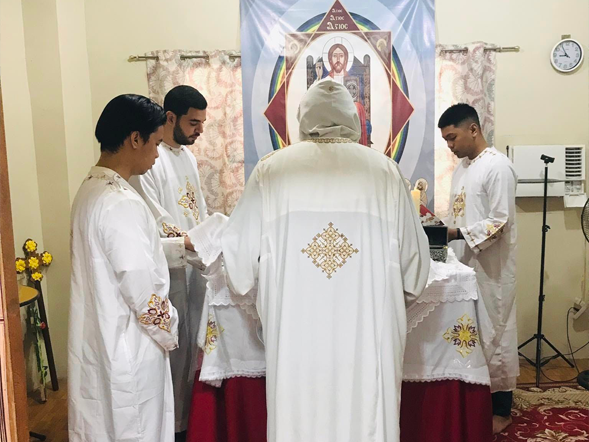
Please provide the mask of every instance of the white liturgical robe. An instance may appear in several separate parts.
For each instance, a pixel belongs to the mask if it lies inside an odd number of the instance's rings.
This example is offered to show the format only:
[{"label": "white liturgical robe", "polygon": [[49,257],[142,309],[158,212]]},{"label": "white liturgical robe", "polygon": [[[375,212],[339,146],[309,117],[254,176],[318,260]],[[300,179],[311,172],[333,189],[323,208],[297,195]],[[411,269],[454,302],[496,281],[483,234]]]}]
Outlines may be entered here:
[{"label": "white liturgical robe", "polygon": [[[158,148],[159,157],[153,167],[143,175],[131,178],[130,182],[144,199],[155,217],[161,238],[177,238],[184,249],[184,238],[189,230],[198,225],[207,215],[206,204],[202,193],[196,160],[193,154],[184,146],[176,148],[163,143]],[[199,269],[190,265],[182,267],[173,267],[168,256],[170,268],[170,300],[177,309],[179,317],[179,349],[170,354],[171,365],[174,388],[176,432],[185,431],[187,427],[194,378],[197,362],[197,335],[205,296],[206,282]]]},{"label": "white liturgical robe", "polygon": [[430,261],[428,242],[397,164],[383,154],[356,143],[360,135],[360,126],[356,108],[346,88],[331,80],[324,80],[311,87],[301,102],[299,112],[302,142],[277,151],[261,160],[254,170],[222,236],[223,254],[230,285],[237,294],[245,295],[258,283],[257,307],[261,320],[266,351],[268,431],[268,442],[390,442],[399,440],[399,414],[401,379],[407,327],[406,301],[419,296],[426,284]]},{"label": "white liturgical robe", "polygon": [[177,316],[175,308],[168,302],[169,276],[166,260],[152,214],[141,197],[120,175],[110,169],[94,167],[80,188],[73,204],[71,228],[72,238],[72,265],[68,360],[69,442],[174,442],[174,416],[172,383],[168,352],[177,348]]},{"label": "white liturgical robe", "polygon": [[453,176],[450,203],[450,214],[447,223],[449,228],[460,228],[465,240],[451,242],[458,258],[465,264],[475,269],[481,296],[494,328],[496,350],[489,364],[492,391],[510,391],[515,389],[519,368],[517,348],[517,340],[515,302],[515,267],[516,251],[515,196],[517,177],[509,159],[493,147],[488,147],[473,160],[465,158],[458,164]]}]

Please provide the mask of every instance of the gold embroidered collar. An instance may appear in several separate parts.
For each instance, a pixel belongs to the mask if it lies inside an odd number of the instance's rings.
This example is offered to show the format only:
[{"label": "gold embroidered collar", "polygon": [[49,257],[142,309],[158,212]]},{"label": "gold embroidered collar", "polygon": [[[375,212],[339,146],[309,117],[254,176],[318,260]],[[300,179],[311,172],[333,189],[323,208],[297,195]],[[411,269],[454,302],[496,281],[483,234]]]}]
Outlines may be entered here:
[{"label": "gold embroidered collar", "polygon": [[185,146],[181,146],[177,148],[175,147],[173,147],[162,141],[161,146],[164,148],[170,151],[176,155],[177,156],[179,156],[183,150]]},{"label": "gold embroidered collar", "polygon": [[104,167],[97,166],[93,166],[90,171],[87,177],[87,180],[94,179],[98,179],[102,180],[107,181],[108,184],[114,184],[114,182],[121,181],[126,182],[118,173],[111,169]]},{"label": "gold embroidered collar", "polygon": [[305,142],[309,142],[323,144],[329,144],[350,143],[355,143],[353,140],[345,138],[335,137],[333,138],[314,138],[303,140],[301,141]]},{"label": "gold embroidered collar", "polygon": [[472,160],[468,159],[468,164],[473,164],[478,160],[487,154],[491,152],[491,147],[487,147],[476,157]]}]

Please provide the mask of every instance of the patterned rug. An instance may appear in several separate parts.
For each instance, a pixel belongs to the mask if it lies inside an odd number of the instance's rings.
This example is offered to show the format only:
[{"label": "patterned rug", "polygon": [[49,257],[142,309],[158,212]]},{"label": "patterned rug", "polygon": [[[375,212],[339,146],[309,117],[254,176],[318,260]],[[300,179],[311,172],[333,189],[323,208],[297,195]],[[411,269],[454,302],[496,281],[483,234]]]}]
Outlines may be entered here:
[{"label": "patterned rug", "polygon": [[514,405],[512,411],[513,423],[505,432],[495,436],[494,442],[526,441],[531,442],[566,442],[589,441],[589,391],[579,387],[539,388],[533,388],[517,389],[514,393]]}]

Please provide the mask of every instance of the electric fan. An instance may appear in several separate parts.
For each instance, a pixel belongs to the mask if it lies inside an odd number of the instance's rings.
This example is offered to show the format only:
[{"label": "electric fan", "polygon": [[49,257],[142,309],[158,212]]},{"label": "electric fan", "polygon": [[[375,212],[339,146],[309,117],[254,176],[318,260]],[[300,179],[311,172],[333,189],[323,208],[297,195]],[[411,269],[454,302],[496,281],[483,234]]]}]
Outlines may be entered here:
[{"label": "electric fan", "polygon": [[[589,242],[589,199],[585,204],[585,205],[582,211],[581,218],[581,223],[583,232],[587,241]],[[589,370],[585,370],[579,374],[577,380],[579,384],[585,389],[589,390]]]}]

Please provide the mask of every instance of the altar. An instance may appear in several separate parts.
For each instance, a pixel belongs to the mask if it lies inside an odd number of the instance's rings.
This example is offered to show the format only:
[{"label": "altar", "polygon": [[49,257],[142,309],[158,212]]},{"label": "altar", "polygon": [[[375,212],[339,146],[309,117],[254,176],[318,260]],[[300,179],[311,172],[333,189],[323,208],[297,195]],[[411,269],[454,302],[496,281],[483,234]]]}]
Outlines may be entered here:
[{"label": "altar", "polygon": [[459,262],[450,247],[446,262],[431,261],[427,289],[407,311],[408,329],[404,366],[401,411],[401,442],[482,442],[492,440],[492,414],[489,371],[486,364],[493,351],[493,331],[483,303],[480,299],[474,270]]}]

